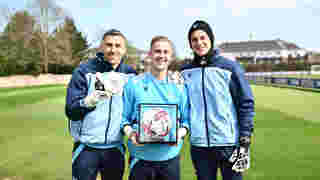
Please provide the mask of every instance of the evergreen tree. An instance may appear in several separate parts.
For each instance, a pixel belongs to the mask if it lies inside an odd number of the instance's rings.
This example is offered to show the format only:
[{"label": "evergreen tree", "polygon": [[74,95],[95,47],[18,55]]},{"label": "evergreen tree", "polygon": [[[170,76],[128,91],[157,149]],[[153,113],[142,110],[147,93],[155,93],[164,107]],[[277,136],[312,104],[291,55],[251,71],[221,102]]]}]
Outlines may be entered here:
[{"label": "evergreen tree", "polygon": [[82,32],[78,31],[78,30],[75,25],[73,20],[72,20],[69,25],[70,26],[74,27],[72,28],[73,32],[71,32],[72,36],[71,37],[72,57],[73,62],[76,64],[78,64],[83,60],[88,58],[88,55],[86,54],[89,47],[89,45],[87,39],[83,34]]},{"label": "evergreen tree", "polygon": [[35,22],[34,18],[26,11],[17,11],[9,20],[8,24],[5,27],[3,32],[0,37],[0,57],[1,62],[0,69],[0,74],[2,75],[23,74],[34,73],[38,74],[41,71],[34,72],[30,72],[29,69],[37,69],[35,66],[39,65],[39,59],[39,55],[35,52],[39,50],[31,48],[32,44],[33,35],[33,31],[35,26]]},{"label": "evergreen tree", "polygon": [[137,66],[140,60],[137,54],[137,49],[132,43],[128,41],[126,47],[127,45],[127,58],[125,59],[125,63],[130,65],[131,66],[135,68],[137,68]]},{"label": "evergreen tree", "polygon": [[51,57],[49,57],[51,45],[49,39],[50,41],[51,32],[50,30],[54,28],[57,24],[57,22],[59,22],[65,18],[64,11],[65,10],[58,6],[54,0],[29,0],[28,3],[29,9],[28,9],[31,14],[36,18],[37,25],[38,27],[36,35],[35,33],[36,40],[40,49],[41,62],[42,66],[42,71],[45,73],[49,72],[48,71],[50,60]]},{"label": "evergreen tree", "polygon": [[54,63],[56,67],[62,68],[66,68],[67,69],[62,72],[59,73],[67,73],[66,70],[70,73],[69,71],[72,71],[72,67],[76,67],[80,62],[82,60],[87,58],[86,50],[87,50],[89,46],[87,40],[85,36],[83,36],[83,33],[79,31],[75,25],[74,20],[71,18],[66,18],[63,24],[54,31],[52,39],[54,45],[55,46],[50,49],[54,49]]}]

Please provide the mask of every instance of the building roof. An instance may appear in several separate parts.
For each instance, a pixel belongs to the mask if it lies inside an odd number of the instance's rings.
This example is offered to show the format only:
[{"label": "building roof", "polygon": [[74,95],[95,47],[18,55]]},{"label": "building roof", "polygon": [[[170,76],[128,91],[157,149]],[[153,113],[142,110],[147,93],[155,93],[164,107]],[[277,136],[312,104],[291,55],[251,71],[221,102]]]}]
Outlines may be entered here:
[{"label": "building roof", "polygon": [[222,51],[227,53],[242,52],[249,52],[264,51],[268,51],[287,50],[297,50],[302,49],[295,44],[278,39],[274,40],[268,40],[258,41],[254,40],[250,41],[230,42],[226,42],[222,43],[218,46]]}]

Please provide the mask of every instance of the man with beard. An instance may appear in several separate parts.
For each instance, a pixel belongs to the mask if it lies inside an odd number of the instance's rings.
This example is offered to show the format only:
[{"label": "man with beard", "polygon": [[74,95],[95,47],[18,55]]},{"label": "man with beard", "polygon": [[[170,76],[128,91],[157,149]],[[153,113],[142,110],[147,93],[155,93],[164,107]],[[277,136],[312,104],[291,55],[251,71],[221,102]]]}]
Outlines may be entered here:
[{"label": "man with beard", "polygon": [[[126,81],[120,77],[126,77],[122,74],[136,74],[135,70],[123,63],[123,58],[126,53],[126,38],[120,31],[113,29],[106,32],[103,36],[100,49],[95,58],[91,59],[86,63],[82,64],[74,70],[71,80],[68,85],[65,110],[69,121],[70,131],[75,141],[74,145],[72,161],[72,176],[74,180],[95,180],[99,171],[103,180],[111,178],[117,180],[122,180],[125,165],[124,160],[124,154],[123,137],[120,128],[122,109],[123,104],[122,99],[121,92],[116,94],[113,89],[121,89],[121,87],[113,88],[114,84],[103,80],[109,76],[118,77],[121,82]],[[112,89],[109,91],[106,89]]]}]

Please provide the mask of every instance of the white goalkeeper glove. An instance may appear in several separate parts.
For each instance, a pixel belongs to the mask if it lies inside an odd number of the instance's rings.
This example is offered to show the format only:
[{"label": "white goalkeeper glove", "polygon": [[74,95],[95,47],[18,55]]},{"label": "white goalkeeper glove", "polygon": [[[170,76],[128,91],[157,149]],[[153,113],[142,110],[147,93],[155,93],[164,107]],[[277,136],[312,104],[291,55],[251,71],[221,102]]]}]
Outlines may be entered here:
[{"label": "white goalkeeper glove", "polygon": [[243,172],[248,169],[250,168],[250,149],[249,147],[251,143],[251,138],[248,136],[243,136],[245,137],[240,137],[240,147],[237,147],[234,151],[229,159],[229,161],[233,164],[232,169],[233,170],[237,172]]},{"label": "white goalkeeper glove", "polygon": [[126,75],[116,72],[108,72],[106,75],[106,79],[105,77],[103,80],[102,75],[98,74],[97,78],[99,78],[103,84],[106,92],[111,96],[114,95],[121,95],[123,90],[123,87],[128,80],[128,75]]},{"label": "white goalkeeper glove", "polygon": [[86,97],[85,97],[84,101],[84,105],[89,108],[92,108],[96,106],[98,102],[105,99],[109,96],[107,92],[103,91],[95,90],[93,92]]}]

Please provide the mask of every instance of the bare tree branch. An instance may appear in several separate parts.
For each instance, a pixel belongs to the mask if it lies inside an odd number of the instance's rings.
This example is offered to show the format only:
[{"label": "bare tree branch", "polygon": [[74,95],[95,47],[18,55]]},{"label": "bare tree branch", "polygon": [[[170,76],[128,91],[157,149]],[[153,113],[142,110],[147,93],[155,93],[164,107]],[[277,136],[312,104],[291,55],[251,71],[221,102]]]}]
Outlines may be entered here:
[{"label": "bare tree branch", "polygon": [[13,14],[13,10],[6,6],[7,5],[0,4],[0,27],[6,25],[9,21]]},{"label": "bare tree branch", "polygon": [[43,48],[42,46],[43,52],[43,64],[44,72],[47,73],[48,71],[49,58],[48,53],[48,47],[49,49],[48,42],[50,34],[50,31],[52,31],[58,26],[59,22],[63,20],[66,16],[64,9],[58,6],[54,0],[30,0],[29,2],[28,9],[30,9],[30,13],[34,16],[35,16],[39,25],[39,33],[40,31],[39,37],[43,43]]}]

